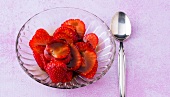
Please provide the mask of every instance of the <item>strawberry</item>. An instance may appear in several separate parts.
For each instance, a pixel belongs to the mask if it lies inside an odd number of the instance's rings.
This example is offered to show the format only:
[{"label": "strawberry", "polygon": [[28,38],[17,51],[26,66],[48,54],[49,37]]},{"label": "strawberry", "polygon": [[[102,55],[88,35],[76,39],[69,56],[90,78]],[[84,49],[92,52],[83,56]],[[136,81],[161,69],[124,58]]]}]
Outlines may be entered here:
[{"label": "strawberry", "polygon": [[86,50],[86,51],[82,53],[83,59],[82,65],[81,66],[77,71],[82,75],[87,75],[90,71],[91,73],[95,65],[97,60],[97,56],[95,52],[93,51]]},{"label": "strawberry", "polygon": [[44,57],[47,59],[45,60],[51,61],[51,59],[55,58],[45,49],[44,52]]},{"label": "strawberry", "polygon": [[67,27],[63,26],[62,26],[60,27],[54,32],[53,36],[56,36],[56,34],[63,33],[70,37],[73,41],[74,42],[78,41],[77,40],[77,34],[78,33],[74,32],[75,31]]},{"label": "strawberry", "polygon": [[93,78],[96,73],[98,65],[97,59],[95,63],[95,64],[90,72],[86,74],[82,73],[80,73],[80,75],[90,79]]},{"label": "strawberry", "polygon": [[69,55],[70,51],[70,48],[68,44],[60,40],[57,40],[53,41],[51,43],[47,44],[45,49],[48,53],[50,55],[54,57],[55,58],[60,59],[65,58]]},{"label": "strawberry", "polygon": [[77,35],[78,33],[79,40],[83,38],[85,31],[85,26],[84,22],[79,19],[70,19],[66,21],[61,25],[71,25],[75,27],[76,29]]},{"label": "strawberry", "polygon": [[73,71],[67,71],[64,78],[63,78],[62,82],[70,82],[72,80],[73,76]]},{"label": "strawberry", "polygon": [[76,28],[74,26],[70,25],[61,24],[63,25],[60,26],[65,27],[66,27],[74,31],[75,32],[76,32]]},{"label": "strawberry", "polygon": [[33,51],[39,53],[43,53],[43,51],[45,48],[46,44],[48,44],[52,39],[52,37],[47,33],[48,32],[43,29],[38,29],[32,39],[30,40],[29,45]]},{"label": "strawberry", "polygon": [[65,63],[58,61],[51,61],[51,62],[47,64],[46,71],[53,83],[56,83],[63,82],[63,80],[67,72],[67,67]]},{"label": "strawberry", "polygon": [[33,55],[37,63],[42,70],[45,70],[46,66],[48,62],[48,59],[47,61],[43,54],[38,54],[40,53],[33,52]]},{"label": "strawberry", "polygon": [[63,33],[55,33],[57,34],[53,34],[55,35],[53,36],[55,40],[63,40],[70,44],[74,42],[74,40],[69,36]]},{"label": "strawberry", "polygon": [[88,33],[90,34],[85,35],[83,39],[85,43],[86,42],[89,42],[93,47],[95,49],[98,43],[98,36],[97,38],[96,34],[92,33]]},{"label": "strawberry", "polygon": [[57,59],[53,57],[52,56],[50,60],[58,61],[62,62],[66,64],[68,64],[72,58],[71,55],[70,53],[66,58],[58,59]]},{"label": "strawberry", "polygon": [[79,51],[82,52],[86,51],[87,50],[92,50],[93,52],[93,48],[90,43],[86,42],[78,42],[75,44]]},{"label": "strawberry", "polygon": [[67,66],[70,70],[74,70],[72,71],[76,70],[81,66],[82,62],[82,58],[80,53],[74,44],[70,44],[71,53],[72,55],[72,59],[68,65]]},{"label": "strawberry", "polygon": [[38,46],[34,46],[32,49],[34,53],[35,52],[39,54],[43,54],[45,49],[45,46],[40,45],[36,45]]},{"label": "strawberry", "polygon": [[58,60],[64,62],[62,63],[68,64],[72,58],[70,53],[66,58],[62,59],[58,59]]}]

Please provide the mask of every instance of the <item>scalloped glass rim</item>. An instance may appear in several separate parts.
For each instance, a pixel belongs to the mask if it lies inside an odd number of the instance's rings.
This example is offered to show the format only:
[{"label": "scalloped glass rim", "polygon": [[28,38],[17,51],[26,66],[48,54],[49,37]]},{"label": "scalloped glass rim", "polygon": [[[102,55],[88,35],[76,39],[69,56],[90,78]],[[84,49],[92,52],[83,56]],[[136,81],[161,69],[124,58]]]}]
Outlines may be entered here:
[{"label": "scalloped glass rim", "polygon": [[[79,9],[80,8],[66,7],[55,7],[57,8],[48,9],[38,13],[33,16],[23,25],[18,34],[16,41],[16,52],[18,60],[18,61],[23,70],[32,78],[38,82],[44,85],[55,88],[64,89],[71,89],[83,87],[93,83],[102,78],[110,68],[114,60],[116,50],[116,46],[111,32],[109,28],[105,23],[105,22],[95,15],[85,10]],[[65,83],[61,83],[53,84],[55,83],[50,83],[48,75],[46,79],[42,80],[35,77],[37,75],[33,75],[30,71],[32,72],[29,68],[34,69],[36,68],[37,69],[35,71],[41,69],[35,66],[39,66],[37,64],[34,66],[35,68],[31,68],[33,67],[33,65],[29,65],[26,63],[23,62],[27,62],[31,60],[32,60],[36,61],[34,59],[30,59],[26,57],[21,56],[25,54],[31,55],[30,53],[26,51],[22,51],[22,46],[27,46],[26,50],[28,50],[27,48],[29,48],[29,45],[25,44],[24,44],[23,40],[24,42],[27,38],[28,40],[30,39],[25,36],[28,35],[26,32],[28,30],[31,29],[30,24],[27,29],[27,30],[25,30],[28,22],[28,25],[30,21],[41,14],[45,13],[52,10],[59,10],[57,9],[64,10],[70,10],[79,11],[86,15],[91,16],[93,19],[94,17],[94,22],[90,22],[86,30],[89,30],[85,33],[90,33],[91,29],[95,30],[95,33],[98,34],[97,30],[99,29],[104,31],[102,34],[101,32],[99,37],[103,37],[101,36],[107,37],[107,39],[102,40],[104,38],[101,38],[101,42],[99,41],[99,45],[97,49],[96,48],[97,54],[101,55],[100,57],[99,55],[98,61],[100,59],[102,60],[101,62],[109,62],[104,66],[102,66],[99,68],[103,70],[101,72],[99,69],[99,71],[95,76],[93,79],[87,79],[80,76],[76,76],[71,82]],[[101,59],[106,56],[108,56],[107,55],[112,56],[105,60],[103,60]],[[44,82],[44,80],[47,80],[48,78],[48,83]],[[97,24],[98,29],[93,27],[96,27]],[[102,45],[104,44],[104,46],[102,49]],[[44,72],[40,72],[43,74],[44,74]],[[110,50],[109,52],[106,50]],[[55,24],[56,26],[55,22],[53,25]],[[102,55],[103,53],[105,54],[103,55]],[[97,23],[100,22],[99,24]],[[50,24],[49,26],[51,27]],[[105,31],[106,29],[106,33]],[[100,40],[100,38],[98,39]],[[103,26],[100,26],[101,25]],[[105,46],[106,45],[108,46]],[[105,53],[106,52],[106,55]]]}]

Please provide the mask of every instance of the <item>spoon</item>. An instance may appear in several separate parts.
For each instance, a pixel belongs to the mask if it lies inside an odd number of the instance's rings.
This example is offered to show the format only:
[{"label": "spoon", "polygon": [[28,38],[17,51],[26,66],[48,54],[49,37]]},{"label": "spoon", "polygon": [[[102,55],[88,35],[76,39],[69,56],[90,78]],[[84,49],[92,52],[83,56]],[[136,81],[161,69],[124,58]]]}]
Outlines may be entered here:
[{"label": "spoon", "polygon": [[120,42],[119,52],[118,59],[118,69],[119,85],[120,93],[120,97],[125,97],[126,87],[126,82],[125,84],[126,78],[126,68],[125,59],[125,55],[123,47],[123,41],[129,37],[131,33],[131,24],[129,19],[125,13],[123,12],[118,12],[113,16],[111,24],[111,29],[112,33],[116,39],[117,40]]}]

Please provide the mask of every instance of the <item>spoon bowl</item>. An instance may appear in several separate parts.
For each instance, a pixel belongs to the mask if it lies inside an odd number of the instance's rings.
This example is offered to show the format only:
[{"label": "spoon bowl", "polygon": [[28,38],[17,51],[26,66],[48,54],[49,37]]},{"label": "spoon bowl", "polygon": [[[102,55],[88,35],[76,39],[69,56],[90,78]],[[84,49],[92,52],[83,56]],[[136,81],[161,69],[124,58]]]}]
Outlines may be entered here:
[{"label": "spoon bowl", "polygon": [[115,38],[119,41],[123,41],[129,37],[131,33],[131,24],[129,19],[125,13],[121,12],[117,12],[112,19],[111,28],[111,30]]}]

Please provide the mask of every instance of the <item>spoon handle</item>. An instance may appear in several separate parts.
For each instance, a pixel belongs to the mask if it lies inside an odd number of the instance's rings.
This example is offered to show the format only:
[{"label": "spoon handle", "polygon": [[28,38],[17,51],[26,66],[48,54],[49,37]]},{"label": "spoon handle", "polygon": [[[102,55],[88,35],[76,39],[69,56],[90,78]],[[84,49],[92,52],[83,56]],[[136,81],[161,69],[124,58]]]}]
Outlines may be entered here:
[{"label": "spoon handle", "polygon": [[118,70],[119,82],[120,96],[121,97],[125,97],[125,87],[126,73],[125,59],[125,55],[123,47],[123,42],[120,42],[120,46],[118,58]]}]

